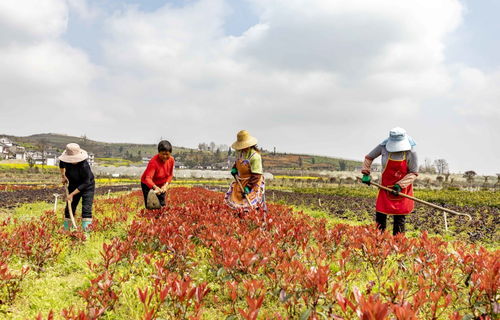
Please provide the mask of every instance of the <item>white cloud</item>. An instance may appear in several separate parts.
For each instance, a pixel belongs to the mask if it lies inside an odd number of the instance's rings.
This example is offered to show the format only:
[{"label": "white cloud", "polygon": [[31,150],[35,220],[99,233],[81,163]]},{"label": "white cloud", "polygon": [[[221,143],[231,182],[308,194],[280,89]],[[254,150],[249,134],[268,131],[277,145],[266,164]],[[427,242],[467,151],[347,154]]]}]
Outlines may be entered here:
[{"label": "white cloud", "polygon": [[60,36],[65,30],[67,23],[68,15],[67,8],[64,1],[54,0],[25,0],[21,1],[11,0],[2,0],[0,3],[0,44],[5,43],[31,41],[47,38],[54,38]]},{"label": "white cloud", "polygon": [[463,66],[458,70],[457,83],[455,89],[455,94],[458,111],[462,114],[468,116],[475,116],[493,119],[498,122],[500,119],[500,69],[494,70],[489,73],[486,73],[478,69]]},{"label": "white cloud", "polygon": [[94,95],[90,89],[91,83],[100,71],[89,62],[85,53],[70,46],[59,38],[67,28],[68,9],[64,1],[35,0],[37,1],[1,1],[0,6],[0,33],[0,77],[1,89],[0,107],[4,115],[9,116],[12,121],[8,123],[7,129],[13,126],[16,130],[37,129],[48,132],[52,121],[67,124],[68,118],[75,114],[75,110],[81,110],[88,105],[93,105],[95,101],[90,102]]}]

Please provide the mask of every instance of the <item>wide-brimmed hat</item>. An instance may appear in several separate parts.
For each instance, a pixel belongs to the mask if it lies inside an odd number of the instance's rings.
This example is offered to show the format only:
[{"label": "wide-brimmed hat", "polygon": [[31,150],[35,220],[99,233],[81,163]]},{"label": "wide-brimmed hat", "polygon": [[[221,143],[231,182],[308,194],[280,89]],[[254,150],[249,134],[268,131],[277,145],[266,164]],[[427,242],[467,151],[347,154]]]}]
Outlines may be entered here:
[{"label": "wide-brimmed hat", "polygon": [[237,137],[237,141],[232,144],[232,148],[236,150],[240,150],[253,146],[257,144],[257,140],[256,138],[251,136],[249,132],[245,130],[242,130],[238,132]]},{"label": "wide-brimmed hat", "polygon": [[85,150],[81,149],[79,145],[75,143],[68,143],[65,150],[58,158],[61,161],[69,163],[77,163],[82,161],[88,158],[88,154]]},{"label": "wide-brimmed hat", "polygon": [[394,152],[407,151],[412,149],[416,144],[412,138],[408,136],[405,129],[398,127],[394,127],[396,128],[391,129],[389,134],[389,138],[384,141],[387,152]]}]

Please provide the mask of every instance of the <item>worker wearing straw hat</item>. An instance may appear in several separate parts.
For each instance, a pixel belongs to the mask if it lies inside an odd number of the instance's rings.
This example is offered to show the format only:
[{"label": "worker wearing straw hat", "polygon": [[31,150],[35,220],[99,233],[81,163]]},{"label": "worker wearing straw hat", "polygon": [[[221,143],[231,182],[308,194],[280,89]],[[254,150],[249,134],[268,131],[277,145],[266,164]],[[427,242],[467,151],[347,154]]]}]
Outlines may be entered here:
[{"label": "worker wearing straw hat", "polygon": [[237,133],[237,141],[232,144],[232,148],[236,150],[236,160],[231,172],[235,179],[225,196],[225,201],[232,209],[242,209],[246,210],[252,208],[261,209],[267,211],[267,207],[265,201],[265,182],[263,174],[262,159],[259,151],[257,147],[257,139],[250,135],[249,131],[243,130]]},{"label": "worker wearing straw hat", "polygon": [[403,128],[397,127],[389,131],[389,137],[374,148],[369,154],[365,156],[363,167],[361,172],[363,173],[362,182],[369,185],[371,180],[370,174],[372,161],[381,155],[383,171],[381,178],[381,185],[391,188],[392,192],[380,189],[378,195],[376,203],[376,222],[379,229],[386,230],[387,215],[394,215],[393,235],[405,232],[405,217],[414,210],[414,201],[398,195],[402,193],[413,196],[413,183],[418,174],[418,163],[417,154],[415,150],[415,141],[409,136]]},{"label": "worker wearing straw hat", "polygon": [[[74,213],[81,198],[82,200],[82,229],[87,232],[92,222],[92,210],[95,187],[95,180],[89,164],[87,160],[88,156],[87,152],[81,148],[77,143],[68,143],[65,150],[58,158],[60,160],[59,165],[62,177],[63,184],[68,184],[68,195],[66,200],[71,203],[72,212]],[[65,212],[64,229],[69,231],[71,223],[68,205],[66,205]]]}]

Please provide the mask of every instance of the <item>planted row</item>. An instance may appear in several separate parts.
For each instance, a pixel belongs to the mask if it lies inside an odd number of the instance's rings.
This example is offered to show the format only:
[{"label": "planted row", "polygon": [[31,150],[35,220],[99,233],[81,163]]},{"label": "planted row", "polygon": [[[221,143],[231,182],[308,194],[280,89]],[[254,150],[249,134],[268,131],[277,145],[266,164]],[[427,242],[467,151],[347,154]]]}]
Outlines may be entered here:
[{"label": "planted row", "polygon": [[[169,192],[169,208],[153,211],[140,211],[130,224],[125,236],[103,245],[101,259],[87,263],[93,275],[87,288],[79,293],[85,302],[85,309],[71,306],[59,312],[65,319],[97,319],[124,311],[142,319],[195,319],[204,318],[257,319],[454,319],[496,319],[498,311],[498,290],[500,283],[500,253],[461,242],[448,242],[428,236],[425,232],[418,238],[408,238],[403,235],[393,236],[387,233],[380,233],[372,226],[355,227],[344,225],[327,228],[326,221],[312,218],[282,205],[271,205],[268,215],[258,211],[246,213],[229,210],[223,203],[221,194],[198,188],[175,188]],[[136,199],[143,195],[138,192],[121,199],[123,208],[127,206],[132,197]],[[122,300],[132,289],[135,295],[135,302]]]}]

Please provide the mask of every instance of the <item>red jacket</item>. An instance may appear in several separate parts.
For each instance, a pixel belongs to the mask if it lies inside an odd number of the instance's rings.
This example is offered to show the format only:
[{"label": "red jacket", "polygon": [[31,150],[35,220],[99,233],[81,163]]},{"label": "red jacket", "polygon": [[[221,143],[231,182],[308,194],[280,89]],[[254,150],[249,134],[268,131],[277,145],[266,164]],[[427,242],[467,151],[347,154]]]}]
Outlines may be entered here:
[{"label": "red jacket", "polygon": [[167,181],[169,184],[173,177],[173,173],[175,161],[174,157],[170,156],[170,158],[164,162],[160,160],[157,154],[150,160],[146,169],[141,177],[141,182],[145,184],[150,188],[153,188],[153,184],[161,188]]}]

